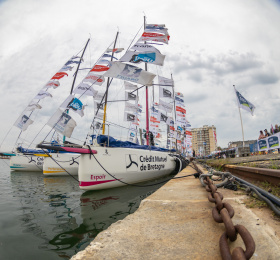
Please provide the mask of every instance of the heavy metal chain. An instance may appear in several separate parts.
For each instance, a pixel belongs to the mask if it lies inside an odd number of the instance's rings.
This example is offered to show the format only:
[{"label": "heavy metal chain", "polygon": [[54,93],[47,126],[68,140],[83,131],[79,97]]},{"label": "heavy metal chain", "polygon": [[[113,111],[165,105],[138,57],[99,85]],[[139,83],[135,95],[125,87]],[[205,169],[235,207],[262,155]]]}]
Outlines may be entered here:
[{"label": "heavy metal chain", "polygon": [[[214,174],[202,174],[200,177],[205,185],[207,191],[209,192],[208,199],[210,202],[215,203],[215,207],[212,210],[212,215],[214,219],[217,223],[224,223],[226,231],[222,235],[220,238],[219,244],[221,256],[223,260],[247,260],[251,258],[255,250],[255,244],[254,240],[248,230],[242,225],[234,225],[232,221],[232,217],[234,216],[234,209],[230,204],[226,202],[222,202],[224,196],[219,192],[217,192],[217,188],[209,176]],[[228,239],[232,242],[236,240],[239,233],[244,243],[246,249],[244,252],[243,248],[239,247],[233,249],[231,254],[229,246]],[[197,166],[195,165],[197,170],[199,170]]]}]

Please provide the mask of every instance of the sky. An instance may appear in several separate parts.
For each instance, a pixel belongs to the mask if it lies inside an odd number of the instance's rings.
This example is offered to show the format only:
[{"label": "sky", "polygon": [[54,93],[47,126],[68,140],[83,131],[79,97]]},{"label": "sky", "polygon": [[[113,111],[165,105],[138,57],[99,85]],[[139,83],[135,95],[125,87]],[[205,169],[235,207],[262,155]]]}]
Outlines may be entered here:
[{"label": "sky", "polygon": [[[218,146],[227,147],[229,142],[242,140],[241,123],[233,86],[249,101],[256,106],[254,116],[245,110],[241,110],[245,140],[253,140],[258,138],[260,130],[270,129],[271,125],[280,124],[280,93],[279,89],[280,67],[280,37],[279,33],[280,15],[280,2],[275,0],[258,1],[254,0],[175,0],[171,1],[161,0],[143,0],[139,2],[124,0],[117,1],[69,0],[0,0],[0,88],[1,92],[0,99],[0,151],[13,145],[20,131],[13,124],[30,101],[71,56],[80,52],[89,37],[91,41],[85,55],[85,67],[90,67],[114,40],[117,31],[121,32],[116,46],[128,48],[138,31],[143,32],[143,16],[145,15],[148,23],[165,24],[170,34],[169,44],[158,48],[166,57],[164,67],[151,67],[151,72],[168,78],[173,77],[176,91],[183,93],[187,112],[187,117],[193,128],[201,127],[207,125],[216,127]],[[51,130],[43,125],[68,95],[72,80],[69,76],[54,93],[53,98],[43,100],[43,108],[38,113],[39,123],[32,125],[32,130],[24,132],[23,138],[31,142],[39,131],[44,137]],[[74,134],[80,141],[85,137],[91,121],[92,113],[90,109],[83,118],[77,118],[77,123],[82,126],[74,130]],[[112,89],[111,99],[121,99],[123,94],[123,85],[117,81]],[[120,106],[116,105],[120,110],[112,109],[110,120],[117,118],[120,122],[123,117]],[[82,71],[77,80],[77,84],[87,73]],[[92,100],[85,100],[89,108]],[[38,137],[34,142],[39,142]]]}]

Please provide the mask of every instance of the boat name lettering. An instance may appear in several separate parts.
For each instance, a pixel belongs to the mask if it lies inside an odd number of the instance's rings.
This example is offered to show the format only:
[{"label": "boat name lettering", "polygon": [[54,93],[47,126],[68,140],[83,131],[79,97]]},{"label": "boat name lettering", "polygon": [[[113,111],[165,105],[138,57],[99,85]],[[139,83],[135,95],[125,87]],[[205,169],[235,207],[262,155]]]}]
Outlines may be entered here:
[{"label": "boat name lettering", "polygon": [[149,164],[145,165],[143,163],[140,167],[140,170],[143,171],[158,170],[164,169],[165,167],[165,165],[163,164]]},{"label": "boat name lettering", "polygon": [[166,157],[156,156],[140,156],[140,161],[143,162],[167,162],[167,155]]},{"label": "boat name lettering", "polygon": [[102,174],[104,175],[95,176],[97,175],[91,175],[91,180],[105,179],[106,177],[106,175]]}]

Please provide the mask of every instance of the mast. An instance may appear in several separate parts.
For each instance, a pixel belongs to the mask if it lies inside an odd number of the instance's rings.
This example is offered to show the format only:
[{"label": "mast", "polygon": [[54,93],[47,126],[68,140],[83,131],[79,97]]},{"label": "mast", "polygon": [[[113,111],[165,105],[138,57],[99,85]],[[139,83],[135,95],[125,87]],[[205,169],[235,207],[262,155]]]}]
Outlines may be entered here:
[{"label": "mast", "polygon": [[[110,83],[110,78],[108,78],[107,81],[107,85],[105,95],[105,100],[104,111],[103,122],[102,133],[104,136],[105,132],[105,124],[106,116],[107,102],[108,94],[108,90]],[[112,62],[113,59],[114,51],[116,44],[116,43],[118,36],[119,32],[117,32],[114,43],[111,59]]]},{"label": "mast", "polygon": [[[87,41],[81,56],[80,59],[80,60],[75,73],[70,92],[70,96],[72,94],[76,79],[80,65],[83,58],[83,56],[90,40],[90,37]],[[67,137],[63,136],[63,145],[65,142],[66,138]],[[68,115],[69,111],[69,110],[67,110],[66,112]]]},{"label": "mast", "polygon": [[[146,135],[147,145],[149,145],[149,110],[148,95],[148,86],[146,86]],[[145,31],[146,23],[146,16],[144,16],[144,29]],[[145,71],[147,71],[147,63],[145,63]],[[146,44],[146,40],[144,43]]]}]

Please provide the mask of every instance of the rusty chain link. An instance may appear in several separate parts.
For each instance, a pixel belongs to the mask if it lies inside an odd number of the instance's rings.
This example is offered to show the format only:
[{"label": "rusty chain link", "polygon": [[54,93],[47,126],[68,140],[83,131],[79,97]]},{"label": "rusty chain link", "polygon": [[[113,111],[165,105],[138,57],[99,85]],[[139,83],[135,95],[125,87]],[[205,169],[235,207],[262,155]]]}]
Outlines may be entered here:
[{"label": "rusty chain link", "polygon": [[[234,225],[232,221],[232,217],[234,216],[234,209],[230,204],[226,202],[222,202],[224,196],[219,192],[217,191],[217,187],[210,178],[215,174],[212,170],[209,174],[201,174],[199,178],[200,178],[201,183],[205,185],[206,191],[209,192],[208,196],[208,200],[213,203],[215,203],[215,206],[212,210],[212,215],[214,220],[218,223],[224,223],[225,231],[220,238],[219,244],[221,256],[223,260],[247,260],[251,258],[255,250],[255,244],[254,240],[248,230],[242,225]],[[231,254],[229,246],[228,239],[232,242],[236,240],[239,233],[245,245],[246,250],[245,251],[240,247],[234,248]],[[198,172],[202,173],[195,163],[193,162],[194,166]]]}]

